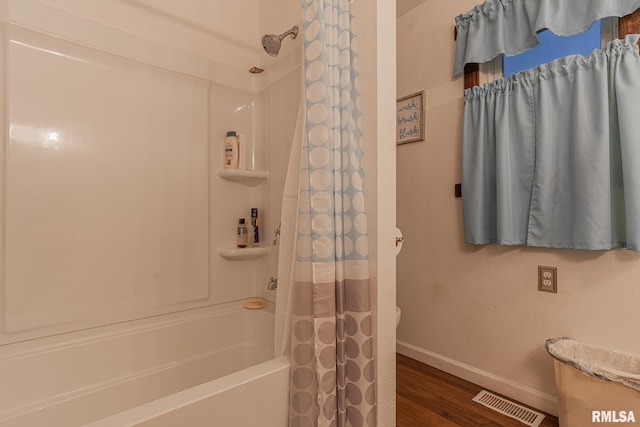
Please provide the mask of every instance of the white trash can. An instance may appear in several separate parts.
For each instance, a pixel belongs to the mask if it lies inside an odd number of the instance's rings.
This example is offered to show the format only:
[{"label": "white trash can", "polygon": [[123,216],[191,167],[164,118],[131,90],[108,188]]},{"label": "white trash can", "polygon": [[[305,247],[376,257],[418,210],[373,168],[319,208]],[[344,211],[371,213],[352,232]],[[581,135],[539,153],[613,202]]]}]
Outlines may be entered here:
[{"label": "white trash can", "polygon": [[554,338],[546,341],[545,346],[548,352],[554,359],[555,380],[558,400],[558,415],[560,427],[578,427],[608,425],[633,425],[640,426],[640,357],[608,349],[579,342],[570,338]]}]

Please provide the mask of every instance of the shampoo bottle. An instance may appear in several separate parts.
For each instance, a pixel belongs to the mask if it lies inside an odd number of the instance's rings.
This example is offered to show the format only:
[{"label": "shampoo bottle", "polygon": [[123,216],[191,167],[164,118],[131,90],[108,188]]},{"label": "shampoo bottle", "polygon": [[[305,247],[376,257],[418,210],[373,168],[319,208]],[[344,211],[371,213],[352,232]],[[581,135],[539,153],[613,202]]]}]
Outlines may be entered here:
[{"label": "shampoo bottle", "polygon": [[235,131],[228,131],[226,135],[224,149],[225,154],[224,157],[224,169],[238,169],[239,153],[239,146],[237,136]]}]

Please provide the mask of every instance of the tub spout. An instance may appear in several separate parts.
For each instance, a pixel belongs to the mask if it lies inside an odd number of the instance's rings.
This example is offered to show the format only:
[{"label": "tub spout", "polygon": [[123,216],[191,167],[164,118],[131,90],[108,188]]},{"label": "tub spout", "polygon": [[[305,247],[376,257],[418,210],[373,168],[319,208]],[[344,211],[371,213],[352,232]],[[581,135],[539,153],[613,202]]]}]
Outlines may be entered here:
[{"label": "tub spout", "polygon": [[272,291],[277,289],[278,280],[277,277],[270,276],[269,279],[267,286],[267,289]]}]

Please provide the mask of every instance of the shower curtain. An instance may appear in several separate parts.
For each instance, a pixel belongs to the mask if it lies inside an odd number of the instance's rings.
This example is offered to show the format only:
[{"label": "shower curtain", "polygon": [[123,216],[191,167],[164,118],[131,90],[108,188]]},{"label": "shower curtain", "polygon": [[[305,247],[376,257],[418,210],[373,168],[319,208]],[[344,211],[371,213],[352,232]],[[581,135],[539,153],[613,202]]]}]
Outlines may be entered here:
[{"label": "shower curtain", "polygon": [[[287,177],[282,212],[282,235],[279,268],[280,284],[277,299],[276,349],[291,356],[289,423],[291,427],[314,426],[376,426],[373,324],[370,301],[368,257],[367,222],[364,200],[361,135],[359,126],[358,93],[355,85],[353,20],[349,0],[302,0],[304,49],[304,90]],[[292,246],[289,258],[283,253],[289,237]]]}]

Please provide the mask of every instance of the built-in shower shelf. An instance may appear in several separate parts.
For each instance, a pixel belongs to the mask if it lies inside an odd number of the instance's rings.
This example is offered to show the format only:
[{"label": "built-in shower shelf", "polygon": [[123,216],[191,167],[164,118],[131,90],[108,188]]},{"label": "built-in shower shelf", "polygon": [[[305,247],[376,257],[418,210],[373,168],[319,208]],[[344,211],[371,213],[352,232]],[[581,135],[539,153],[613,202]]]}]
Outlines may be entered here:
[{"label": "built-in shower shelf", "polygon": [[260,257],[264,256],[269,252],[267,247],[240,248],[233,246],[224,246],[217,249],[219,255],[224,258],[230,260],[247,260],[256,259]]},{"label": "built-in shower shelf", "polygon": [[229,181],[238,182],[250,187],[254,187],[259,185],[269,177],[269,171],[255,170],[233,169],[218,169],[217,172],[218,176]]}]

